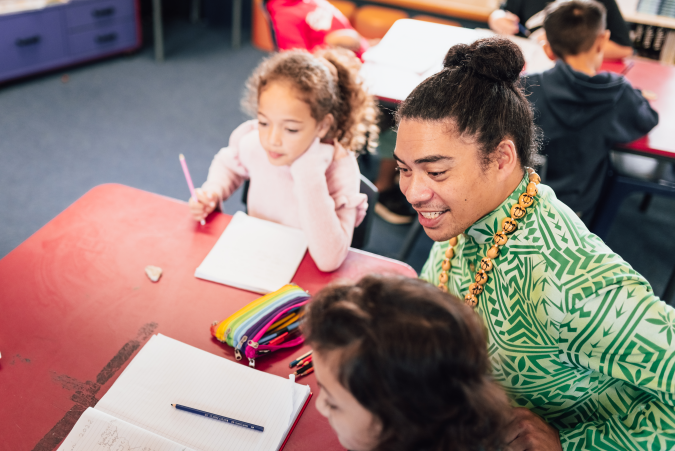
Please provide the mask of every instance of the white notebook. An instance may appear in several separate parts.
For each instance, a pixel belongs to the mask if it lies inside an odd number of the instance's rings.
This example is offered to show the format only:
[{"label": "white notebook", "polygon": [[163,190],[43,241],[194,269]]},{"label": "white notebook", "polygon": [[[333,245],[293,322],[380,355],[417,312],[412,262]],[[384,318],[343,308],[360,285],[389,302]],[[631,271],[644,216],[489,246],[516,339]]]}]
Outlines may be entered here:
[{"label": "white notebook", "polygon": [[237,212],[214,246],[195,272],[195,277],[232,286],[246,290],[264,294],[277,290],[291,281],[307,249],[307,240],[303,231],[268,221],[252,217],[242,212]]},{"label": "white notebook", "polygon": [[[235,363],[159,334],[151,338],[94,408],[84,412],[58,451],[82,451],[86,450],[201,451],[274,451],[280,449],[311,394],[309,387]],[[173,408],[174,403],[262,426],[264,431],[260,432]]]}]

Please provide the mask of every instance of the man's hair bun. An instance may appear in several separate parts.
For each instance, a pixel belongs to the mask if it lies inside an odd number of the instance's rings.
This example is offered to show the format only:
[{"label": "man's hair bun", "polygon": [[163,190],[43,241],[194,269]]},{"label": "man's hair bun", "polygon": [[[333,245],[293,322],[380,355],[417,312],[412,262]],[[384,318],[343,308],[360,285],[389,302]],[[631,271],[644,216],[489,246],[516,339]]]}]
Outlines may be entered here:
[{"label": "man's hair bun", "polygon": [[444,67],[448,69],[457,68],[469,70],[492,81],[499,82],[514,83],[519,80],[519,76],[525,64],[523,55],[519,47],[507,38],[499,37],[491,37],[478,40],[471,44],[459,44],[450,48],[444,59]]}]

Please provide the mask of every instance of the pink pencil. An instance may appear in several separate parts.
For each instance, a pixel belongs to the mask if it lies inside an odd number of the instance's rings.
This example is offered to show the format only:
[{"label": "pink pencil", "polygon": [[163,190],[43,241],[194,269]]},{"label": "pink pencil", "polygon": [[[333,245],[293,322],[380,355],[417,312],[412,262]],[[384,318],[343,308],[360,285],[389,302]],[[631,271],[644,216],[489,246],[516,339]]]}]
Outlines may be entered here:
[{"label": "pink pencil", "polygon": [[[179,157],[182,167],[192,198],[198,201],[195,191],[193,183],[183,154],[180,154]],[[205,221],[203,219],[200,221],[201,225],[205,225]]]}]

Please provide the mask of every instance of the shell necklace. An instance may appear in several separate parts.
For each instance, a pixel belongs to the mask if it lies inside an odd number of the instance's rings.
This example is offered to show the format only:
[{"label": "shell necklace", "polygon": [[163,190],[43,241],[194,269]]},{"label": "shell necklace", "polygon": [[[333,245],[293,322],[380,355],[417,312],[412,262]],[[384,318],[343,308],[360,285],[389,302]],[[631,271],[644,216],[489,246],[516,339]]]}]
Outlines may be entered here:
[{"label": "shell necklace", "polygon": [[[469,286],[469,290],[464,297],[465,304],[474,308],[478,305],[478,300],[488,280],[488,275],[494,265],[493,260],[499,256],[500,249],[508,240],[508,235],[517,230],[518,225],[517,220],[523,218],[527,213],[527,208],[532,205],[538,193],[537,185],[540,183],[541,179],[532,168],[526,168],[529,175],[529,182],[525,191],[519,197],[518,201],[511,206],[510,217],[504,218],[501,224],[501,230],[495,233],[493,238],[494,244],[488,251],[485,257],[481,259],[480,266],[475,275],[475,282]],[[449,244],[445,254],[445,258],[442,263],[442,269],[438,277],[438,288],[447,293],[448,289],[449,272],[451,268],[451,261],[454,256],[454,247],[458,241],[458,237],[454,237],[449,240]]]}]

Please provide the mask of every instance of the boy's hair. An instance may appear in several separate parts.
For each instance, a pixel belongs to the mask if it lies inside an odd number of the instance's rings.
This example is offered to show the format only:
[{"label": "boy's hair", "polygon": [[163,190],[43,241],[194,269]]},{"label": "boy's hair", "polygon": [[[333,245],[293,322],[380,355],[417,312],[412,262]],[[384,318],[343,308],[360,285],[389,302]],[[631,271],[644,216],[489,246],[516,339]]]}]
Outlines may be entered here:
[{"label": "boy's hair", "polygon": [[373,97],[368,94],[363,86],[358,74],[361,63],[351,51],[343,49],[330,49],[321,51],[313,55],[304,50],[292,50],[274,54],[262,62],[248,79],[246,85],[246,93],[242,101],[244,111],[256,118],[259,96],[263,89],[273,81],[281,80],[289,82],[303,96],[303,100],[310,106],[312,117],[320,122],[330,112],[334,117],[334,121],[324,140],[329,141],[336,139],[345,149],[357,152],[364,150],[373,151],[377,146],[378,129],[377,124],[377,111]]},{"label": "boy's hair", "polygon": [[503,447],[503,432],[510,410],[505,393],[490,378],[490,366],[483,323],[477,315],[456,298],[419,279],[370,275],[355,284],[329,286],[320,291],[310,302],[302,328],[308,342],[317,353],[339,351],[338,380],[361,404],[381,421],[383,427],[376,450],[400,451],[419,450],[497,450]]},{"label": "boy's hair", "polygon": [[546,38],[554,54],[560,58],[585,52],[591,48],[600,34],[606,29],[606,9],[604,5],[596,1],[590,0],[567,0],[552,2],[545,10],[544,29],[546,33]]},{"label": "boy's hair", "polygon": [[537,153],[541,134],[534,123],[532,107],[523,92],[520,77],[525,61],[522,53],[516,44],[503,37],[493,37],[478,40],[471,44],[459,44],[450,48],[443,62],[444,69],[425,80],[412,91],[397,110],[397,123],[405,119],[425,121],[450,121],[450,132],[475,139],[481,151],[485,167],[491,161],[491,156],[503,139],[510,139],[514,142],[521,166],[531,166],[538,163]]}]

